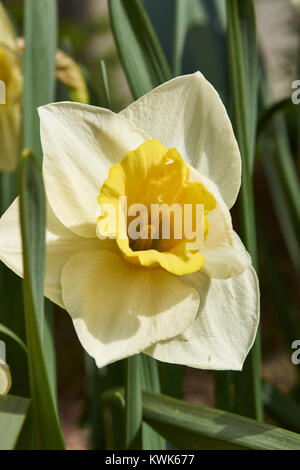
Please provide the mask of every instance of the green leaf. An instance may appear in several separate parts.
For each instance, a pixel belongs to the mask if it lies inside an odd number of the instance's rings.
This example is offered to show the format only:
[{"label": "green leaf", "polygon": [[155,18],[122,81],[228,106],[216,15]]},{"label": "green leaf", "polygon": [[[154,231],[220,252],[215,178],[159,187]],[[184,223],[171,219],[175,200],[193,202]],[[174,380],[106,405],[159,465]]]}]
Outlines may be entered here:
[{"label": "green leaf", "polygon": [[109,0],[108,5],[109,5],[110,21],[120,58],[122,62],[134,99],[138,98],[171,78],[171,74],[170,69],[150,20],[140,0]]},{"label": "green leaf", "polygon": [[237,415],[206,407],[189,403],[160,395],[144,392],[143,397],[143,419],[164,436],[171,444],[180,449],[208,449],[221,450],[229,449],[286,450],[299,449],[300,443],[300,435]]},{"label": "green leaf", "polygon": [[27,355],[27,348],[25,344],[19,336],[17,335],[10,329],[4,325],[2,324],[0,324],[0,335],[3,334],[9,337],[15,341],[24,351]]},{"label": "green leaf", "polygon": [[[258,89],[258,62],[256,42],[256,29],[254,5],[252,0],[246,0],[242,2],[235,0],[227,0],[227,32],[233,116],[234,126],[241,153],[243,169],[242,174],[242,182],[239,200],[240,217],[242,237],[251,256],[253,264],[257,268],[257,254],[256,231],[253,190],[251,175],[254,158]],[[262,408],[261,387],[260,351],[259,332],[255,343],[245,362],[243,371],[236,374],[236,411],[241,414],[261,420],[263,412]]]},{"label": "green leaf", "polygon": [[223,410],[229,411],[233,411],[234,406],[233,401],[232,389],[233,387],[233,373],[226,371],[215,371],[214,374],[215,403],[216,408]]},{"label": "green leaf", "polygon": [[57,11],[56,0],[25,0],[24,25],[25,38],[26,44],[24,58],[24,148],[31,148],[41,160],[42,156],[39,133],[39,121],[37,111],[38,107],[45,104],[54,101],[55,85],[55,56],[57,44]]},{"label": "green leaf", "polygon": [[[140,0],[109,0],[109,9],[111,25],[119,53],[133,96],[137,99],[157,86],[171,78],[170,69],[150,20]],[[145,356],[139,355],[126,360],[126,428],[125,432],[126,448],[133,449],[145,448],[150,449],[155,448],[159,449],[164,448],[164,443],[153,431],[142,425],[141,394],[143,388],[159,391],[159,381],[156,362]]]},{"label": "green leaf", "polygon": [[[295,433],[231,413],[183,401],[166,396],[144,391],[142,395],[143,411],[143,419],[170,442],[174,446],[179,449],[206,450],[298,450],[300,445],[300,435]],[[124,390],[120,388],[107,391],[102,397],[105,402],[112,406],[117,406],[121,411],[123,407]]]},{"label": "green leaf", "polygon": [[196,23],[202,24],[207,21],[207,15],[204,7],[202,3],[197,0],[175,0],[175,23],[174,42],[173,63],[174,73],[176,76],[180,74],[183,54],[186,38],[187,33],[191,25],[198,24]]},{"label": "green leaf", "polygon": [[109,85],[108,81],[106,64],[104,60],[101,60],[100,63],[101,80],[104,98],[105,103],[105,107],[111,110],[112,110],[112,104],[110,94]]},{"label": "green leaf", "polygon": [[125,399],[125,443],[126,449],[131,449],[161,450],[165,449],[165,444],[163,439],[145,423],[142,423],[142,390],[148,390],[156,393],[160,393],[160,384],[156,361],[152,358],[143,354],[140,354],[126,359],[126,364]]},{"label": "green leaf", "polygon": [[[151,391],[156,393],[160,393],[160,381],[159,377],[157,364],[156,360],[149,356],[142,354],[142,364],[141,362],[142,370],[142,389],[147,391]],[[164,439],[158,434],[150,427],[144,423],[142,427],[142,441],[144,450],[165,450],[166,447]]]},{"label": "green leaf", "polygon": [[[300,190],[299,181],[292,155],[289,140],[286,124],[283,116],[277,113],[273,113],[270,117],[272,121],[267,133],[261,135],[258,145],[273,202],[273,206],[277,216],[278,221],[291,261],[298,276],[300,273],[300,256],[299,252],[300,234],[299,224],[300,210],[299,200],[300,198]],[[273,99],[266,73],[263,69],[260,85],[260,99],[263,107],[272,110],[272,105]]]},{"label": "green leaf", "polygon": [[0,450],[12,450],[14,449],[25,420],[28,409],[30,403],[30,399],[9,395],[5,396],[0,396]]},{"label": "green leaf", "polygon": [[[268,238],[266,229],[263,223],[263,217],[258,209],[257,215],[259,244],[260,248],[261,258],[260,262],[261,270],[264,280],[266,290],[270,292],[270,296],[273,301],[273,308],[277,316],[281,330],[285,337],[286,342],[287,352],[290,353],[291,345],[295,338],[300,337],[300,325],[299,312],[297,306],[294,301],[287,286],[287,282],[282,275],[280,270],[269,239]],[[276,182],[276,173],[273,180]],[[300,374],[299,367],[297,369]]]},{"label": "green leaf", "polygon": [[142,355],[136,355],[126,359],[125,384],[125,411],[126,415],[125,428],[125,449],[137,450],[142,448]]},{"label": "green leaf", "polygon": [[44,283],[45,251],[45,196],[40,166],[31,152],[27,150],[23,155],[20,182],[20,211],[23,251],[24,273],[24,303],[28,358],[33,417],[33,449],[63,449],[64,445],[62,437],[55,404],[55,399],[52,392],[46,366],[46,358],[43,351],[44,329],[44,299],[43,295]]},{"label": "green leaf", "polygon": [[[24,148],[28,148],[32,149],[36,156],[42,161],[42,153],[40,139],[40,128],[39,119],[37,111],[38,107],[54,101],[56,77],[55,73],[56,65],[57,31],[57,4],[56,0],[26,0],[24,11],[24,29],[26,46],[24,56],[24,118],[23,122],[24,128]],[[38,320],[44,329],[45,339],[42,345],[48,353],[45,357],[47,370],[48,372],[53,394],[54,394],[55,378],[55,354],[51,327],[52,317],[51,307],[47,305],[47,314],[48,320],[43,327],[43,317]]]},{"label": "green leaf", "polygon": [[266,409],[273,419],[274,417],[278,423],[288,429],[295,432],[300,433],[300,406],[291,398],[278,390],[272,385],[264,380],[263,385],[263,390],[264,402]]},{"label": "green leaf", "polygon": [[274,116],[278,113],[283,111],[287,108],[293,105],[293,104],[290,97],[286,97],[288,98],[283,98],[283,99],[274,103],[262,111],[259,117],[257,125],[257,140],[263,132],[268,128],[268,126],[272,121]]}]

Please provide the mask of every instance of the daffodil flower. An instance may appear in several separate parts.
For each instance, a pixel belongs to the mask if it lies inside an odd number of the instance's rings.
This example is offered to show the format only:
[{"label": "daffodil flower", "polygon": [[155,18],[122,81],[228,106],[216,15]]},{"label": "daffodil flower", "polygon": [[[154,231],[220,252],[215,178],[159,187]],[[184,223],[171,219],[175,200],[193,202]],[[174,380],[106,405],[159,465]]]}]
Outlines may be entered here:
[{"label": "daffodil flower", "polygon": [[[56,103],[40,108],[41,138],[44,156],[43,171],[47,197],[47,249],[45,283],[45,296],[69,312],[82,345],[100,367],[126,357],[142,352],[162,361],[206,369],[240,370],[256,335],[259,313],[259,294],[257,278],[246,250],[233,229],[229,210],[235,202],[240,187],[241,161],[238,146],[226,111],[217,93],[201,74],[197,73],[176,78],[155,89],[118,114],[96,107],[73,103]],[[130,204],[155,204],[163,201],[169,204],[202,204],[204,208],[204,244],[200,251],[186,249],[186,239],[136,239],[120,236],[117,225],[112,238],[103,238],[99,210],[106,202],[116,207],[119,196],[126,196]],[[22,277],[22,255],[17,199],[2,217],[0,223],[0,259]]]},{"label": "daffodil flower", "polygon": [[12,26],[8,18],[1,2],[0,3],[0,79],[3,91],[4,99],[0,104],[0,170],[11,171],[15,169],[21,149],[22,129],[22,98],[23,86],[22,63],[18,48],[18,42]]},{"label": "daffodil flower", "polygon": [[[22,58],[25,46],[25,42],[23,38],[17,38],[12,25],[1,2],[0,3],[0,170],[9,171],[15,170],[21,152],[22,144],[22,114],[23,92],[23,71]],[[56,55],[56,77],[69,88],[71,98],[81,102],[87,103],[89,100],[89,95],[85,81],[78,64],[70,57],[62,51],[57,50]],[[3,94],[4,99],[1,98]]]}]

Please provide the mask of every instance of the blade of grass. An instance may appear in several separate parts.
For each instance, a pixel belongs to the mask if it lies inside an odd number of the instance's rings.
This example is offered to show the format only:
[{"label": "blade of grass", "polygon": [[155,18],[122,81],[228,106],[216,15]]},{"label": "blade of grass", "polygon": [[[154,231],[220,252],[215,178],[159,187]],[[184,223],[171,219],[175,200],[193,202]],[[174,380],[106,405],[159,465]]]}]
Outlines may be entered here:
[{"label": "blade of grass", "polygon": [[[56,0],[26,0],[24,7],[24,25],[25,41],[26,45],[24,55],[24,91],[23,95],[24,109],[23,113],[24,117],[24,148],[31,148],[40,161],[42,161],[42,153],[40,140],[39,121],[37,110],[38,107],[54,101],[56,80],[55,75],[57,39],[57,4]],[[38,320],[45,332],[45,341],[42,342],[42,346],[46,348],[46,365],[53,394],[55,397],[55,353],[53,339],[53,335],[51,330],[52,318],[52,309],[50,302],[47,302],[47,321],[44,326],[44,316]]]},{"label": "blade of grass", "polygon": [[0,335],[2,335],[2,334],[7,336],[14,340],[23,350],[27,355],[28,350],[25,344],[19,336],[15,334],[12,330],[6,327],[5,325],[1,324],[0,325]]},{"label": "blade of grass", "polygon": [[13,450],[15,447],[26,417],[30,401],[29,399],[15,396],[11,395],[5,396],[0,396],[0,450]]},{"label": "blade of grass", "polygon": [[143,397],[143,418],[167,439],[172,444],[177,448],[206,450],[245,449],[269,450],[290,449],[299,449],[300,435],[252,420],[238,415],[177,400],[167,397],[144,392]]},{"label": "blade of grass", "polygon": [[43,294],[44,284],[45,250],[45,196],[40,166],[30,151],[24,151],[20,179],[20,212],[23,252],[24,272],[24,281],[23,286],[25,318],[28,355],[30,386],[32,405],[33,440],[31,445],[35,449],[63,449],[64,445],[57,414],[53,393],[50,386],[49,375],[46,368],[47,357],[44,356],[43,348],[44,334],[44,324],[43,320],[44,312],[44,298]]},{"label": "blade of grass", "polygon": [[105,107],[109,109],[112,109],[112,105],[108,81],[106,64],[104,60],[100,60],[100,70],[102,86],[105,103]]},{"label": "blade of grass", "polygon": [[131,450],[138,450],[142,448],[142,359],[141,355],[136,355],[126,359],[125,384],[125,411],[126,415],[125,430],[125,448]]},{"label": "blade of grass", "polygon": [[[227,0],[227,33],[232,102],[234,127],[239,145],[243,164],[242,181],[239,203],[242,234],[246,247],[252,258],[253,265],[257,268],[257,254],[255,220],[253,190],[251,177],[254,158],[254,152],[256,132],[256,121],[258,89],[258,62],[256,42],[256,30],[254,4],[252,0],[245,0],[241,2],[234,0]],[[263,411],[261,394],[260,345],[258,334],[254,345],[245,362],[243,371],[236,376],[236,412],[256,419],[262,420]]]},{"label": "blade of grass", "polygon": [[170,69],[150,20],[140,0],[109,0],[108,4],[109,6],[110,21],[120,58],[124,68],[133,96],[136,99],[148,92],[157,86],[171,78],[171,74]]},{"label": "blade of grass", "polygon": [[107,368],[98,369],[93,358],[87,354],[84,354],[84,358],[86,381],[86,390],[84,415],[82,421],[83,426],[88,428],[90,432],[89,438],[90,444],[89,448],[93,450],[100,450],[106,449],[106,443],[104,430],[105,426],[103,418],[103,411],[99,397],[101,390],[102,381],[99,381],[98,372],[102,372],[105,384],[107,377]]},{"label": "blade of grass", "polygon": [[[300,207],[299,203],[300,197],[300,191],[299,182],[291,151],[285,120],[281,115],[273,115],[271,125],[267,133],[261,136],[258,147],[261,155],[273,202],[274,207],[284,240],[296,273],[300,275],[300,257],[299,250],[300,234],[299,223]],[[271,104],[273,100],[266,73],[263,68],[260,85],[260,99],[263,107],[268,108]]]},{"label": "blade of grass", "polygon": [[[265,423],[260,423],[255,420],[227,412],[149,392],[143,392],[142,396],[143,410],[143,419],[178,449],[205,450],[298,450],[300,445],[300,435]],[[106,392],[101,398],[110,405],[118,407],[122,413],[124,389],[113,389]]]},{"label": "blade of grass", "polygon": [[175,0],[175,16],[174,39],[173,64],[174,74],[176,76],[180,74],[182,60],[186,38],[187,33],[189,29],[192,24],[202,23],[207,20],[207,15],[204,7],[202,3],[197,0]]},{"label": "blade of grass", "polygon": [[[140,0],[109,0],[109,11],[111,25],[121,60],[134,98],[138,98],[152,89],[171,78],[170,69],[150,20]],[[126,360],[126,432],[126,448],[138,448],[142,446],[147,449],[163,447],[163,441],[145,427],[142,432],[141,392],[143,388],[159,392],[159,381],[156,361],[141,355]]]},{"label": "blade of grass", "polygon": [[260,136],[265,130],[272,121],[274,116],[278,113],[283,111],[287,108],[293,105],[290,97],[286,97],[288,98],[283,98],[283,99],[274,103],[262,111],[259,117],[257,125],[257,138],[258,140]]},{"label": "blade of grass", "polygon": [[266,409],[271,416],[271,417],[276,419],[279,424],[287,429],[300,434],[300,406],[291,398],[285,394],[276,389],[273,385],[263,380],[263,394],[264,402]]},{"label": "blade of grass", "polygon": [[[156,361],[152,357],[142,354],[142,389],[147,391],[151,391],[156,393],[160,393],[160,381]],[[142,441],[144,450],[165,450],[166,447],[164,439],[145,423],[143,423],[142,428]]]},{"label": "blade of grass", "polygon": [[229,411],[233,411],[234,406],[233,403],[232,387],[233,385],[233,377],[232,373],[228,372],[218,371],[214,371],[214,379],[215,401],[215,407],[222,410]]},{"label": "blade of grass", "polygon": [[42,158],[37,108],[54,100],[55,86],[55,56],[57,44],[57,11],[56,0],[26,0],[24,14],[24,28],[26,45],[24,56],[24,148],[31,148],[40,159]]},{"label": "blade of grass", "polygon": [[266,286],[269,288],[273,302],[273,307],[276,312],[280,325],[286,341],[287,350],[290,354],[291,345],[295,338],[300,337],[300,324],[299,313],[287,288],[286,283],[282,276],[273,253],[271,245],[266,232],[259,210],[257,216],[258,226],[258,237],[262,263],[261,263]]}]

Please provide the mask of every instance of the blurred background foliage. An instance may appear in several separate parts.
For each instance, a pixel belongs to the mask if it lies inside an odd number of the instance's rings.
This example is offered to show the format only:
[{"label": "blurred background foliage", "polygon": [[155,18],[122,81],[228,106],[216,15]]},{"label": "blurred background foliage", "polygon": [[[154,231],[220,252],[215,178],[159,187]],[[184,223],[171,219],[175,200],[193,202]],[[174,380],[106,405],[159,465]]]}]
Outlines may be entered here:
[{"label": "blurred background foliage", "polygon": [[[299,432],[300,380],[300,367],[291,363],[292,341],[300,338],[299,240],[300,236],[299,218],[300,122],[300,106],[290,105],[291,83],[300,77],[300,16],[288,0],[255,0],[260,58],[259,87],[259,120],[261,128],[257,138],[253,176],[258,238],[258,253],[261,295],[262,349],[262,373],[265,380],[264,387],[265,420]],[[111,387],[123,385],[123,363],[117,363],[98,371],[90,358],[85,355],[79,343],[68,315],[55,306],[54,316],[59,412],[67,448],[77,449],[105,445],[102,439],[106,438],[110,446],[121,446],[120,442],[113,442],[111,427],[120,426],[120,412],[114,412],[110,415],[100,407],[99,394]],[[218,91],[230,114],[231,109],[226,36],[226,9],[224,0],[144,0],[144,5],[152,21],[173,74],[178,75],[200,70]],[[59,0],[59,28],[58,47],[78,62],[88,85],[91,104],[107,107],[107,90],[105,85],[106,71],[112,110],[119,111],[131,102],[133,98],[120,62],[110,27],[106,0]],[[174,397],[215,407],[213,373],[163,364],[160,369],[162,391]],[[0,275],[1,289],[1,322],[11,327],[21,338],[25,339],[23,319],[19,314],[21,306],[21,283],[12,272],[1,265]],[[24,352],[7,337],[7,361],[11,366],[13,381],[11,394],[28,396],[28,382]],[[23,36],[23,0],[5,0],[4,4],[7,8],[19,36]],[[7,208],[15,190],[15,183],[4,176],[1,182],[2,201],[1,214]],[[56,100],[70,99],[68,87],[56,82]],[[283,104],[266,116],[265,110],[282,99]],[[239,229],[239,215],[235,207],[232,213],[235,227]],[[103,436],[101,425],[107,423],[107,435]],[[105,67],[101,69],[100,61],[104,61]],[[293,401],[286,401],[288,395]]]}]

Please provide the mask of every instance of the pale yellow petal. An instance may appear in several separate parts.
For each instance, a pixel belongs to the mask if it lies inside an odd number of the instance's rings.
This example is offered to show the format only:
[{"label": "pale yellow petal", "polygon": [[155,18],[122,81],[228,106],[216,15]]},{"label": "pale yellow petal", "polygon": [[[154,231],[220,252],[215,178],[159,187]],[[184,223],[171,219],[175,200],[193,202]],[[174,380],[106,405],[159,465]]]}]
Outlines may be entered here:
[{"label": "pale yellow petal", "polygon": [[97,200],[101,187],[108,174],[111,165],[121,160],[129,150],[135,149],[149,137],[144,132],[137,129],[134,125],[124,118],[105,109],[77,103],[56,103],[39,108],[41,123],[41,138],[44,156],[43,169],[46,190],[50,205],[60,221],[76,234],[90,238],[95,236],[97,219],[99,215],[99,208]]},{"label": "pale yellow petal", "polygon": [[[76,235],[61,224],[54,214],[48,204],[47,209],[46,253],[45,292],[45,296],[57,304],[64,307],[61,294],[61,274],[63,267],[70,257],[76,253],[83,250],[98,250],[104,247],[107,249],[113,249],[115,245],[114,241],[106,240],[102,241],[96,238],[92,239],[83,238]],[[0,260],[3,262],[19,276],[23,276],[23,266],[22,249],[19,219],[19,199],[17,198],[1,218],[0,221]]]},{"label": "pale yellow petal", "polygon": [[191,286],[181,282],[179,278],[160,269],[146,269],[133,266],[114,253],[103,250],[98,252],[83,252],[73,256],[64,267],[62,275],[62,291],[64,303],[73,320],[78,336],[83,346],[90,355],[95,358],[97,365],[101,367],[115,361],[138,353],[157,342],[173,337],[184,331],[192,324],[198,309],[199,298],[196,290]]},{"label": "pale yellow petal", "polygon": [[202,174],[191,168],[190,177],[192,181],[197,181],[203,184],[214,197],[216,201],[216,208],[208,213],[207,217],[209,224],[209,231],[203,247],[199,252],[204,256],[205,260],[200,272],[217,279],[227,279],[242,274],[251,263],[250,257],[238,236],[233,230],[231,216],[228,208],[223,200],[221,195],[216,185],[210,180]]},{"label": "pale yellow petal", "polygon": [[227,112],[217,92],[199,71],[194,74],[178,77],[160,86],[133,103],[120,113],[169,148],[175,147],[187,162],[216,183],[225,202],[230,207],[234,204],[240,187],[241,169],[241,160],[239,150]]},{"label": "pale yellow petal", "polygon": [[241,370],[245,359],[255,339],[259,320],[259,290],[257,277],[254,268],[250,267],[240,276],[226,280],[219,280],[211,279],[200,273],[187,276],[194,287],[198,289],[200,300],[200,307],[194,323],[185,333],[171,340],[158,343],[144,352],[161,361],[186,365],[194,368],[218,370]]}]

